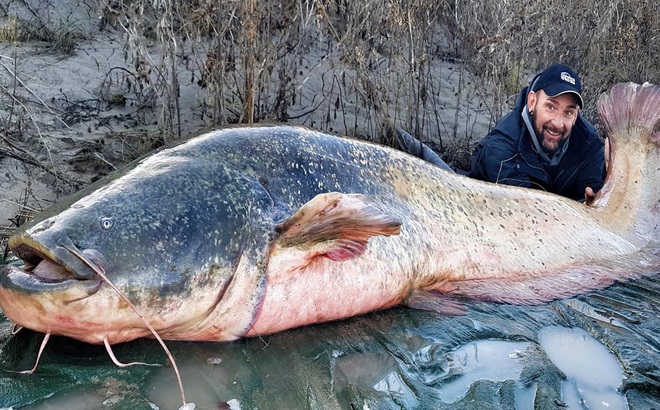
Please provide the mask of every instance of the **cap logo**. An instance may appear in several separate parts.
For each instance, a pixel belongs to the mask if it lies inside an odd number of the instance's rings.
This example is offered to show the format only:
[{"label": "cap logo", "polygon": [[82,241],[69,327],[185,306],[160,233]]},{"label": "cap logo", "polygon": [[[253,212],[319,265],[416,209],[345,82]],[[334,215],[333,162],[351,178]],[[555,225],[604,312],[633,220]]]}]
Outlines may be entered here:
[{"label": "cap logo", "polygon": [[571,84],[574,85],[576,84],[576,80],[570,74],[566,72],[562,72],[560,76],[560,77],[562,80]]}]

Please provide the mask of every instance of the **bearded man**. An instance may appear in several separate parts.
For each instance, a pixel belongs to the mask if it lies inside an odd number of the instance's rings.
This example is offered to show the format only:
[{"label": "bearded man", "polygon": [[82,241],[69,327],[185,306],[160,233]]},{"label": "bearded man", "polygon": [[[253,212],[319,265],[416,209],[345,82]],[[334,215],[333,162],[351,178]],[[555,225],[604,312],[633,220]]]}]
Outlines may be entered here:
[{"label": "bearded man", "polygon": [[591,203],[602,186],[605,175],[604,145],[593,126],[579,113],[583,107],[581,80],[569,66],[556,64],[547,68],[533,79],[530,85],[523,88],[512,111],[503,117],[484,139],[478,144],[471,161],[470,177],[492,182],[546,190],[570,198]]}]

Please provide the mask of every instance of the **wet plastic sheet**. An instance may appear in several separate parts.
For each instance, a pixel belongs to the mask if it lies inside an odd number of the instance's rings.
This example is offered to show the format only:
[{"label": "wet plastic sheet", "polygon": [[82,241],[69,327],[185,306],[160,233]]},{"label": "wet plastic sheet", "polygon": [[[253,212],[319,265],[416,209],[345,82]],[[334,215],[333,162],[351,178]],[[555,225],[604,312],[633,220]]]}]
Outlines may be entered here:
[{"label": "wet plastic sheet", "polygon": [[[657,314],[660,303],[660,274],[567,300],[529,308],[467,301],[468,312],[465,316],[445,317],[433,313],[405,308],[397,308],[333,323],[310,326],[278,334],[228,343],[167,342],[181,371],[188,402],[194,402],[197,409],[388,409],[411,408],[457,409],[553,409],[558,407],[600,409],[660,409],[660,321]],[[0,373],[0,408],[68,409],[176,409],[182,406],[174,371],[170,366],[156,368],[141,366],[121,369],[113,365],[102,347],[89,345],[64,338],[54,338],[47,347],[38,370],[32,375]],[[0,367],[7,370],[24,370],[32,367],[43,335],[26,331],[10,337],[10,323],[1,322]],[[139,340],[114,347],[119,360],[168,363],[156,340]]]}]

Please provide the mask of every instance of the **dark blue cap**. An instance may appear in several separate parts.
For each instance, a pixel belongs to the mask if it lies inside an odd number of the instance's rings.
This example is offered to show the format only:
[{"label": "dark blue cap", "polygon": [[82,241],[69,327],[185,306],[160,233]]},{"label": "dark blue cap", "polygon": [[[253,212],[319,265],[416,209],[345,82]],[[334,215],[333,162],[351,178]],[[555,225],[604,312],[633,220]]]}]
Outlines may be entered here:
[{"label": "dark blue cap", "polygon": [[555,97],[562,94],[571,93],[575,94],[578,99],[578,105],[582,108],[584,104],[581,94],[581,83],[579,78],[575,72],[567,65],[559,64],[554,64],[547,68],[533,80],[530,91],[534,91],[543,90],[549,97]]}]

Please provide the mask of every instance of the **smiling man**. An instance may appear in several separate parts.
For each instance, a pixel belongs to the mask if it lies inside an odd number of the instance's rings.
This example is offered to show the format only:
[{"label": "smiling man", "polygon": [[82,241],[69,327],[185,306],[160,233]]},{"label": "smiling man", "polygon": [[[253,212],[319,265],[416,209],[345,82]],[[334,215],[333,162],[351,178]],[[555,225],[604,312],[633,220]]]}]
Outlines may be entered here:
[{"label": "smiling man", "polygon": [[486,137],[479,143],[473,156],[471,169],[468,176],[497,183],[541,189],[574,199],[590,203],[602,186],[605,174],[604,145],[594,128],[580,113],[583,106],[580,79],[572,69],[566,65],[554,64],[532,79],[531,85],[523,88],[512,111],[502,118]]}]

